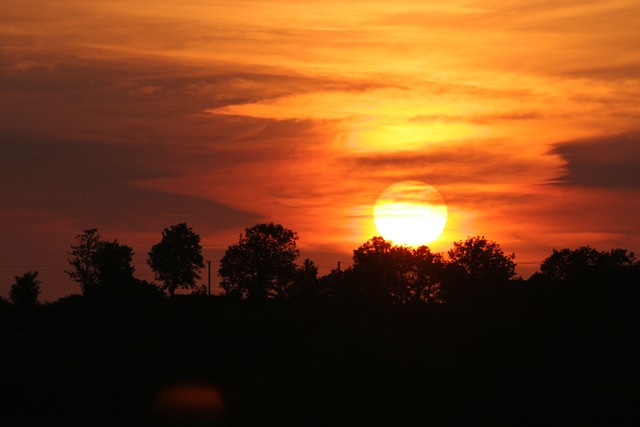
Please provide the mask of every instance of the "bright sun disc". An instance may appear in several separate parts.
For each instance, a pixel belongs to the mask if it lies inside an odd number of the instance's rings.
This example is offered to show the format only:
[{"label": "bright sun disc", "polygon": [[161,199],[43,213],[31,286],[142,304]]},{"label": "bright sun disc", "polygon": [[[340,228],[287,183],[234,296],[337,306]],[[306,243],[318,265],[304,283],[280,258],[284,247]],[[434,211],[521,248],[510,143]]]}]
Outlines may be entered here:
[{"label": "bright sun disc", "polygon": [[402,245],[417,246],[427,244],[437,239],[443,231],[447,221],[447,209],[443,198],[435,188],[419,181],[402,181],[387,187],[379,196],[374,207],[374,222],[377,229],[383,238],[390,240],[395,244]]}]

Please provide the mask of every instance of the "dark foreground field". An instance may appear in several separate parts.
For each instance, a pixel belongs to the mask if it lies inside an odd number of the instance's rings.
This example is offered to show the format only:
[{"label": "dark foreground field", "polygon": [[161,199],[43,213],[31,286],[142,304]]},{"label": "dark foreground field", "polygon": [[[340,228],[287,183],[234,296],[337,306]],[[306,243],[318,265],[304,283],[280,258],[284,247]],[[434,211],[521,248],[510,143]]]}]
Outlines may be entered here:
[{"label": "dark foreground field", "polygon": [[[342,426],[376,425],[397,426],[505,425],[514,426],[583,425],[640,425],[640,367],[639,312],[635,306],[546,300],[490,304],[383,306],[330,302],[252,304],[205,297],[178,297],[142,307],[107,307],[90,304],[78,298],[25,311],[6,306],[0,313],[2,380],[0,425],[115,425]],[[179,384],[194,384],[219,390],[225,403],[223,419],[176,414],[166,420],[156,404],[160,391]]]}]

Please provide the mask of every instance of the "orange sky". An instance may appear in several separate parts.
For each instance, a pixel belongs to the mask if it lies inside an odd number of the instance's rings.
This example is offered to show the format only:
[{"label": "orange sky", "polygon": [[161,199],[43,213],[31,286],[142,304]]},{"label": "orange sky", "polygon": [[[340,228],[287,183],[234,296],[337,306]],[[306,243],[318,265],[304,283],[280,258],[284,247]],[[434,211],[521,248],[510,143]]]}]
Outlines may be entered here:
[{"label": "orange sky", "polygon": [[152,279],[143,261],[164,227],[186,220],[203,237],[206,257],[215,260],[243,229],[261,221],[275,221],[299,232],[301,250],[327,271],[375,233],[371,215],[376,196],[391,183],[418,179],[439,189],[451,213],[443,236],[430,247],[445,252],[454,241],[481,234],[517,255],[518,271],[526,278],[554,248],[590,245],[604,251],[616,247],[639,251],[640,173],[640,9],[635,1],[358,1],[251,1],[159,0],[151,1],[5,0],[0,21],[0,227],[0,295],[6,296],[14,274],[39,269],[45,300],[78,291],[78,286],[64,277],[65,251],[81,230],[96,226],[104,237],[134,246],[139,277]]}]

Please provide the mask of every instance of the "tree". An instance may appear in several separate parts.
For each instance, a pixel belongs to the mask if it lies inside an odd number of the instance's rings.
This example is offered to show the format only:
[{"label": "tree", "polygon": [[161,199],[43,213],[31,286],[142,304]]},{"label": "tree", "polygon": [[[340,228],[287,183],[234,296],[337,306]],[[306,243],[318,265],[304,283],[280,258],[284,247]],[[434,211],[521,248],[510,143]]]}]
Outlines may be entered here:
[{"label": "tree", "polygon": [[475,237],[470,237],[463,241],[454,242],[454,247],[448,251],[450,262],[454,267],[453,270],[457,267],[465,271],[467,280],[472,284],[496,284],[503,283],[514,277],[516,264],[514,262],[515,254],[506,255],[497,243],[492,241],[488,241],[484,236],[479,236]]},{"label": "tree", "polygon": [[541,263],[540,272],[537,279],[544,282],[596,284],[602,282],[625,280],[637,271],[638,263],[633,253],[623,249],[613,249],[609,252],[597,250],[588,246],[584,246],[574,250],[567,249],[553,250],[552,254]]},{"label": "tree", "polygon": [[270,223],[262,223],[246,229],[244,234],[241,234],[238,244],[229,246],[220,262],[219,274],[222,279],[221,286],[227,294],[242,298],[263,299],[284,296],[294,280],[297,268],[295,261],[299,255],[299,251],[296,246],[297,233],[278,224]]},{"label": "tree", "polygon": [[99,276],[94,258],[97,251],[101,243],[101,238],[96,228],[85,230],[83,233],[76,236],[77,244],[71,246],[71,251],[66,253],[73,257],[67,261],[74,269],[65,271],[69,277],[80,284],[82,295],[89,294],[99,286]]},{"label": "tree", "polygon": [[351,282],[346,285],[354,287],[354,291],[362,297],[372,296],[381,300],[404,304],[411,302],[442,302],[440,291],[440,278],[443,267],[442,255],[432,253],[428,247],[422,246],[414,249],[406,246],[396,246],[381,237],[374,237],[354,251]]},{"label": "tree", "polygon": [[559,250],[553,249],[552,254],[541,263],[540,271],[544,281],[557,282],[578,281],[586,279],[591,270],[599,263],[600,256],[600,252],[587,246],[575,250],[565,249]]},{"label": "tree", "polygon": [[132,263],[134,253],[132,248],[117,241],[103,241],[96,229],[88,229],[76,237],[78,244],[72,246],[72,250],[68,254],[74,256],[67,261],[74,269],[66,272],[70,277],[80,283],[83,296],[92,300],[112,303],[121,302],[144,302],[157,297],[158,289],[153,285],[137,279],[133,276],[135,269]]},{"label": "tree", "polygon": [[444,302],[442,285],[445,267],[445,263],[442,254],[438,253],[434,253],[426,246],[421,246],[413,250],[413,260],[416,270],[416,274],[414,286],[415,292],[414,299],[427,302],[443,303]]},{"label": "tree", "polygon": [[205,267],[200,242],[200,236],[184,223],[180,223],[164,229],[161,240],[158,244],[154,245],[149,253],[148,264],[155,273],[156,279],[163,282],[162,288],[167,290],[172,297],[178,287],[192,289],[196,287],[196,280],[200,279],[199,270]]},{"label": "tree", "polygon": [[345,291],[349,291],[347,284],[351,281],[352,269],[346,269],[348,270],[338,269],[333,269],[327,274],[318,278],[318,292],[317,296],[321,298],[339,298],[345,296]]},{"label": "tree", "polygon": [[108,241],[100,242],[92,258],[97,275],[99,284],[97,288],[98,292],[104,294],[116,294],[124,292],[134,283],[135,279],[133,276],[135,270],[132,264],[133,256],[133,249],[126,245],[120,244],[117,240],[112,242]]},{"label": "tree", "polygon": [[399,302],[405,298],[406,291],[409,289],[411,280],[411,255],[406,247],[395,246],[390,242],[381,237],[374,237],[353,251],[352,278],[345,284],[352,287],[352,291],[356,297],[369,299],[370,298],[395,302]]},{"label": "tree", "polygon": [[296,268],[292,285],[287,290],[287,296],[297,298],[304,300],[311,300],[320,296],[321,290],[318,277],[318,268],[313,261],[307,258],[304,261],[302,266]]},{"label": "tree", "polygon": [[574,306],[580,305],[595,306],[608,306],[613,310],[623,312],[636,312],[640,302],[640,264],[632,252],[622,249],[613,249],[609,251],[599,251],[588,246],[584,246],[572,250],[567,248],[559,250],[553,250],[552,254],[541,263],[540,270],[533,275],[529,280],[535,287],[548,295],[553,295],[554,299],[563,301]]},{"label": "tree", "polygon": [[38,297],[40,293],[40,289],[41,281],[37,278],[38,272],[27,271],[23,276],[15,276],[15,281],[10,290],[9,297],[10,300],[14,305],[24,307],[34,306],[38,304]]}]

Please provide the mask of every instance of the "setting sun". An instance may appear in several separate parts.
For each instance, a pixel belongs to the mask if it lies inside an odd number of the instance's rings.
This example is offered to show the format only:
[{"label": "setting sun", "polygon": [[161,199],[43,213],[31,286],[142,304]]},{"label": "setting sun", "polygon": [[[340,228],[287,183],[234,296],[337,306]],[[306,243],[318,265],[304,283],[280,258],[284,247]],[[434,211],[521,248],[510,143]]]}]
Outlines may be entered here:
[{"label": "setting sun", "polygon": [[431,186],[418,181],[402,181],[387,187],[379,196],[374,207],[374,220],[377,230],[384,238],[392,241],[396,244],[414,246],[427,244],[437,239],[443,231],[447,221],[447,210],[444,200],[438,191]]}]

